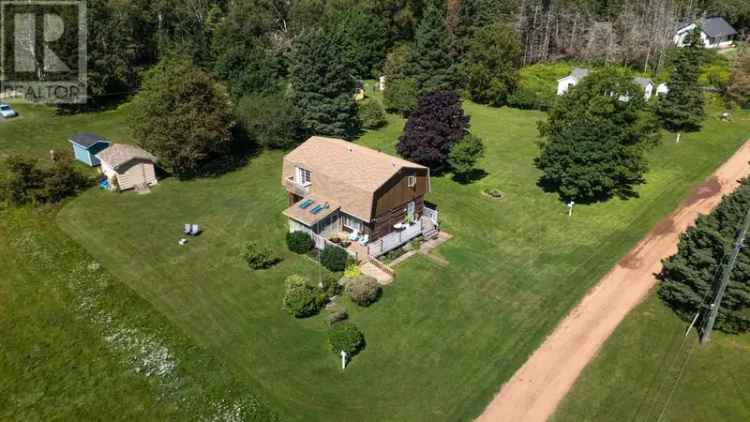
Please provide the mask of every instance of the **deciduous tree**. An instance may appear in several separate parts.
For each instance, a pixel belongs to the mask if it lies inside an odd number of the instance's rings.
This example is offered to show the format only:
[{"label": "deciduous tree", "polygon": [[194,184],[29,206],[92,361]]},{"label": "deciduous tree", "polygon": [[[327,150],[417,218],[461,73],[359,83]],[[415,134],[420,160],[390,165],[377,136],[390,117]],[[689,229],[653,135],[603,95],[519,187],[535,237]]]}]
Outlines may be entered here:
[{"label": "deciduous tree", "polygon": [[451,149],[466,135],[470,118],[464,114],[459,95],[453,91],[439,91],[434,93],[425,95],[419,98],[416,110],[410,114],[396,148],[399,154],[405,158],[435,169],[442,167],[446,164]]},{"label": "deciduous tree", "polygon": [[597,72],[587,77],[558,101],[546,123],[540,124],[540,134],[546,139],[540,143],[541,153],[535,163],[544,173],[541,181],[544,186],[558,192],[562,198],[585,202],[605,199],[613,195],[626,197],[634,195],[634,187],[643,182],[643,175],[648,168],[642,152],[653,143],[655,127],[643,123],[644,103],[640,89],[627,74],[612,69]]},{"label": "deciduous tree", "polygon": [[465,59],[467,82],[467,88],[472,99],[479,103],[500,106],[506,104],[508,95],[514,90],[518,76],[517,71],[520,66],[521,56],[521,45],[516,35],[512,29],[503,25],[492,25],[478,30],[470,39]]},{"label": "deciduous tree", "polygon": [[162,167],[181,177],[195,175],[205,163],[211,159],[227,154],[231,141],[230,129],[233,124],[231,113],[229,97],[224,87],[208,74],[194,66],[189,60],[182,58],[171,58],[164,60],[146,73],[142,89],[134,99],[130,109],[130,122],[134,139],[141,147],[157,156]]}]

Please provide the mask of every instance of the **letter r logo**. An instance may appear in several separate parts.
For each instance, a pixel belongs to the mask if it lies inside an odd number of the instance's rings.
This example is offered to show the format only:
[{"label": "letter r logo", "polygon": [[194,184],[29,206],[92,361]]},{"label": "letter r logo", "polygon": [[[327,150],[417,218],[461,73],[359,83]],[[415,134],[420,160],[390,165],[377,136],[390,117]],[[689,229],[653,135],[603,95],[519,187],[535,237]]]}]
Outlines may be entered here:
[{"label": "letter r logo", "polygon": [[[23,13],[14,15],[15,30],[14,35],[14,63],[16,72],[37,72],[37,46],[36,15],[31,13]],[[49,44],[60,39],[64,33],[64,21],[60,16],[53,14],[43,14],[43,68],[45,72],[66,72],[71,70],[50,48]]]}]

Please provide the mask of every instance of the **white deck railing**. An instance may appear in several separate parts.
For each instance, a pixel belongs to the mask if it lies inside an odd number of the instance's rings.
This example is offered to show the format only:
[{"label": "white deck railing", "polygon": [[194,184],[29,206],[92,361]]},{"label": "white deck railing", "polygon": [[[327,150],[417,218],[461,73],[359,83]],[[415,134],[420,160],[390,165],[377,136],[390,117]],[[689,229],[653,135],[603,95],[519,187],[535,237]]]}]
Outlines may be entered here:
[{"label": "white deck railing", "polygon": [[438,225],[438,211],[427,207],[425,206],[423,209],[423,216],[428,218],[432,221],[434,225]]},{"label": "white deck railing", "polygon": [[368,252],[370,256],[377,257],[406,243],[422,233],[422,222],[420,220],[405,229],[393,232],[372,242],[368,246]]},{"label": "white deck railing", "polygon": [[340,248],[347,252],[354,260],[357,260],[357,254],[356,252],[343,247],[342,246],[332,242],[325,238],[317,234],[313,233],[308,233],[311,235],[317,249],[321,250],[321,251],[328,247],[335,247]]}]

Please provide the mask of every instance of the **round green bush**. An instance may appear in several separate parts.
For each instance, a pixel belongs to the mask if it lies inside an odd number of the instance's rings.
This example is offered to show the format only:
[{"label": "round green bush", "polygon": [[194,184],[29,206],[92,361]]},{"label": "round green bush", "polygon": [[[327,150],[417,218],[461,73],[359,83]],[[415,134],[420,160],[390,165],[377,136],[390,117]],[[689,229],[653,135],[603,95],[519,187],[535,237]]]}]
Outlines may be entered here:
[{"label": "round green bush", "polygon": [[365,344],[364,334],[353,324],[349,322],[340,322],[340,323],[333,324],[329,330],[329,343],[333,352],[337,354],[344,350],[349,356],[355,355],[364,348]]},{"label": "round green bush", "polygon": [[324,267],[333,272],[337,272],[344,271],[349,259],[349,254],[343,249],[338,247],[328,246],[320,253],[320,262]]},{"label": "round green bush", "polygon": [[384,126],[387,122],[385,111],[381,103],[376,100],[366,100],[359,103],[358,114],[364,128],[369,129],[376,129]]},{"label": "round green bush", "polygon": [[278,259],[272,255],[272,251],[268,248],[252,241],[244,243],[242,257],[247,263],[250,268],[254,270],[265,269],[274,265]]},{"label": "round green bush", "polygon": [[327,298],[326,294],[318,288],[310,284],[308,279],[297,274],[293,274],[286,278],[286,292],[283,301],[283,307],[292,315],[298,318],[302,318],[314,315],[318,313],[324,304]]},{"label": "round green bush", "polygon": [[314,242],[312,238],[308,233],[300,231],[287,233],[286,240],[289,250],[298,254],[303,254],[307,253],[312,250],[314,246]]},{"label": "round green bush", "polygon": [[375,278],[363,275],[351,280],[346,286],[346,291],[353,302],[361,306],[368,306],[377,301],[381,293],[381,287]]}]

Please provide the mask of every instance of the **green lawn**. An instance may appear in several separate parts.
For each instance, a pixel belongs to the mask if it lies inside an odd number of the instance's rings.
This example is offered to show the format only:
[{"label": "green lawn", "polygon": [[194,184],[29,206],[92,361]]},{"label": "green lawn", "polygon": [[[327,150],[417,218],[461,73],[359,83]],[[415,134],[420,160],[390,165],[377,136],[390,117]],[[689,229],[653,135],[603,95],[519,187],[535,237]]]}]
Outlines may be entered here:
[{"label": "green lawn", "polygon": [[[650,154],[651,170],[638,198],[577,207],[573,218],[566,218],[565,207],[554,194],[545,194],[535,185],[539,175],[532,162],[537,153],[537,121],[544,118],[544,113],[466,105],[474,132],[484,139],[488,151],[480,166],[489,174],[471,185],[460,185],[447,176],[435,177],[430,202],[438,203],[443,229],[456,236],[438,250],[451,264],[446,269],[418,255],[398,267],[397,281],[386,289],[380,302],[364,310],[348,306],[353,320],[364,330],[368,346],[343,373],[338,367],[338,358],[327,349],[323,316],[295,321],[281,309],[284,277],[296,271],[316,278],[320,270],[312,261],[285,253],[283,241],[285,196],[280,184],[281,152],[265,152],[251,160],[246,167],[220,177],[184,182],[166,179],[147,196],[90,190],[66,206],[57,219],[60,226],[120,280],[131,287],[202,346],[226,363],[241,379],[261,387],[271,406],[289,420],[436,421],[466,420],[478,414],[495,393],[579,299],[638,240],[743,142],[750,130],[750,114],[735,114],[733,124],[720,123],[713,112],[702,133],[684,135],[679,145],[668,138]],[[273,269],[251,273],[238,258],[240,243],[256,239],[272,245],[285,260]],[[391,152],[404,121],[391,116],[389,127],[365,135],[359,142]],[[104,135],[123,136],[116,125],[120,115],[114,112],[84,122],[101,128]],[[185,247],[176,246],[183,223],[201,223],[206,232]],[[507,193],[502,201],[488,200],[479,191],[494,186]]]},{"label": "green lawn", "polygon": [[[584,372],[553,418],[555,422],[572,421],[656,421],[662,413],[661,420],[687,422],[720,421],[750,421],[750,395],[746,388],[750,381],[750,359],[746,358],[750,350],[750,337],[726,335],[714,331],[711,342],[704,346],[699,345],[694,329],[690,338],[683,337],[688,324],[678,319],[653,293],[649,299],[634,310],[625,320],[605,345],[599,355]],[[691,355],[679,383],[675,382],[688,355]]]},{"label": "green lawn", "polygon": [[126,143],[132,143],[127,131],[126,118],[127,104],[115,109],[97,113],[84,113],[70,116],[56,114],[54,108],[40,105],[14,104],[14,109],[19,113],[19,117],[4,121],[0,119],[0,158],[11,153],[31,154],[43,158],[48,157],[49,150],[62,151],[73,151],[68,141],[71,135],[80,132],[92,132],[108,138],[115,142]]},{"label": "green lawn", "polygon": [[0,420],[32,421],[39,420],[225,420],[239,409],[249,420],[264,422],[271,418],[266,406],[257,402],[252,388],[237,380],[220,361],[195,345],[191,339],[175,328],[147,302],[113,277],[80,246],[59,230],[55,222],[56,209],[27,210],[0,211],[0,371]]}]

